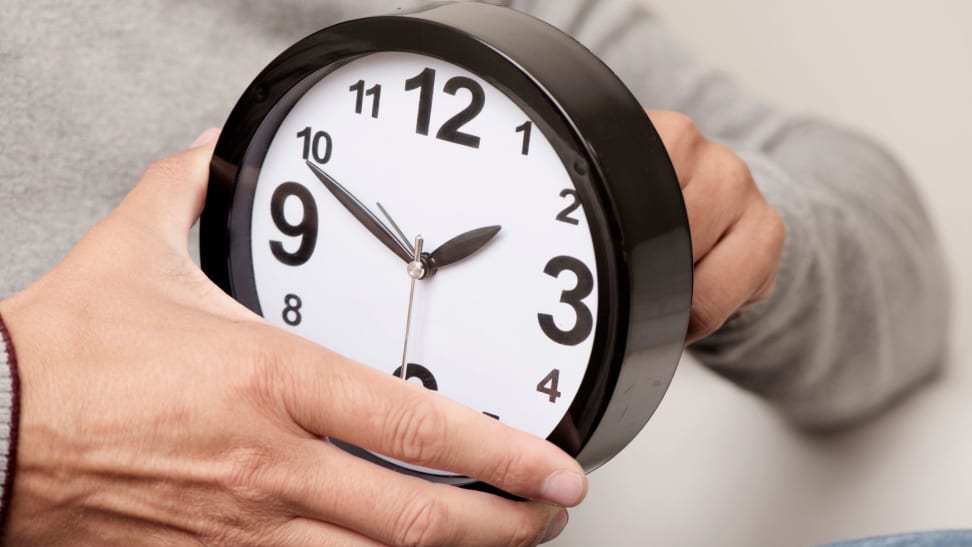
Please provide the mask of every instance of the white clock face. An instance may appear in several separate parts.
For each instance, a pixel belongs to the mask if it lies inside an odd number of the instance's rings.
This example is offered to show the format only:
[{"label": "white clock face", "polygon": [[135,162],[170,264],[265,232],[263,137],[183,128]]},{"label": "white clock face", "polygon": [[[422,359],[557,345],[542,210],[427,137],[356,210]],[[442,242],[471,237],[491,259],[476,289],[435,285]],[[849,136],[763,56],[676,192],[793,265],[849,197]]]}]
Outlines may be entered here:
[{"label": "white clock face", "polygon": [[406,359],[409,381],[421,382],[448,397],[536,436],[547,438],[571,406],[588,367],[595,335],[598,304],[596,260],[589,225],[565,166],[533,120],[500,90],[459,66],[416,54],[387,52],[361,57],[329,73],[303,95],[284,119],[268,149],[256,187],[252,213],[251,240],[254,278],[262,314],[271,322],[390,375],[401,369],[412,282],[405,260],[382,243],[351,214],[306,163],[310,161],[357,198],[392,232],[400,230],[410,244],[421,234],[424,251],[433,254],[448,240],[477,228],[499,226],[499,233],[468,257],[415,282]]}]

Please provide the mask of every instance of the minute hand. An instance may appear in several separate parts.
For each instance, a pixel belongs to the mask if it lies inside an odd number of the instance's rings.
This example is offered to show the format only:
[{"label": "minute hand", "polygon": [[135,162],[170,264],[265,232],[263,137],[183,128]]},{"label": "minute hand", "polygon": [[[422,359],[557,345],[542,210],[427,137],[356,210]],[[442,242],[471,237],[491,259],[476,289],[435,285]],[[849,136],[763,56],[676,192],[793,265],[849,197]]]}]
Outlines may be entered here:
[{"label": "minute hand", "polygon": [[376,216],[359,200],[332,177],[308,160],[307,165],[320,181],[351,214],[383,244],[407,263],[412,260],[412,254]]},{"label": "minute hand", "polygon": [[433,270],[453,264],[462,260],[477,252],[494,238],[501,229],[501,226],[493,225],[468,231],[447,241],[434,250],[429,257],[429,263]]}]

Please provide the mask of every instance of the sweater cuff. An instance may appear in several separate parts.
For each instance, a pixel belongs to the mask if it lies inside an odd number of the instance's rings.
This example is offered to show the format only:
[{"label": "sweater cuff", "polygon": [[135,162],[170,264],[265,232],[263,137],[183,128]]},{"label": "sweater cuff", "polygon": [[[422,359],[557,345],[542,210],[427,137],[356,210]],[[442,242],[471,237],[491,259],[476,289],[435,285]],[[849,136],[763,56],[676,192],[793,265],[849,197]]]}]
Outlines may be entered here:
[{"label": "sweater cuff", "polygon": [[0,317],[0,470],[2,470],[2,478],[0,502],[0,537],[3,536],[13,488],[14,473],[16,466],[16,453],[19,417],[19,380],[16,356],[11,339],[1,316]]}]

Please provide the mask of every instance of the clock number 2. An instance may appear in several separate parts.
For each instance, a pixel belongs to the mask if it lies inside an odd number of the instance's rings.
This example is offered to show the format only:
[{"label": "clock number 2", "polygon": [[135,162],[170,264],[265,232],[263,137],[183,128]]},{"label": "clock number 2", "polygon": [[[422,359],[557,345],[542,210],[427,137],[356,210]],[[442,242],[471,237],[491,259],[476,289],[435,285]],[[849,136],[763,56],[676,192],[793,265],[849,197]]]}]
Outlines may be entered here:
[{"label": "clock number 2", "polygon": [[[274,192],[271,199],[271,216],[274,223],[280,232],[287,236],[294,237],[301,237],[301,241],[297,250],[291,253],[286,250],[282,242],[278,241],[270,241],[270,247],[274,257],[282,263],[289,266],[299,266],[305,264],[311,257],[316,246],[318,231],[318,216],[316,204],[313,197],[307,188],[295,182],[284,182]],[[301,202],[303,213],[301,220],[296,224],[291,224],[285,216],[285,203],[292,197],[296,198]]]},{"label": "clock number 2", "polygon": [[576,276],[577,282],[574,288],[562,292],[560,302],[572,307],[576,315],[576,320],[574,326],[568,330],[563,330],[557,326],[552,315],[540,313],[538,318],[541,329],[553,342],[568,346],[575,346],[587,339],[593,330],[593,319],[592,312],[582,301],[592,293],[594,286],[593,276],[587,266],[578,259],[567,256],[559,256],[550,260],[544,269],[544,273],[557,279],[564,271],[570,271]]},{"label": "clock number 2", "polygon": [[[476,118],[483,110],[485,103],[485,92],[481,85],[472,79],[461,76],[450,78],[446,83],[443,90],[447,94],[455,96],[461,89],[469,92],[471,97],[470,104],[443,124],[436,134],[436,138],[476,149],[480,147],[481,140],[479,136],[473,135],[460,131],[465,125]],[[406,91],[420,90],[419,105],[416,126],[416,133],[423,135],[429,135],[436,74],[434,69],[426,68],[419,74],[407,80],[405,87]]]}]

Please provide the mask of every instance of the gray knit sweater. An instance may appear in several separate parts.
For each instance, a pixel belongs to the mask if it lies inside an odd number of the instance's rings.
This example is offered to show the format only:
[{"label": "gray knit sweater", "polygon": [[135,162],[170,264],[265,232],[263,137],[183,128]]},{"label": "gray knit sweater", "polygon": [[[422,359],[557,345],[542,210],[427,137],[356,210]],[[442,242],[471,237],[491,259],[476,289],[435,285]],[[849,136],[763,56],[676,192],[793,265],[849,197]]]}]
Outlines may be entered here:
[{"label": "gray knit sweater", "polygon": [[[934,371],[944,352],[948,296],[940,249],[909,179],[890,156],[869,139],[819,120],[783,112],[741,91],[728,78],[699,65],[681,50],[637,0],[514,0],[508,3],[567,30],[602,57],[627,83],[646,107],[687,112],[708,136],[725,142],[747,161],[760,188],[783,217],[788,234],[776,291],[769,301],[747,310],[693,349],[704,363],[775,404],[788,417],[804,426],[836,426],[869,415]],[[269,60],[300,37],[338,20],[417,6],[422,2],[388,0],[172,1],[154,0],[13,0],[0,9],[0,236],[0,299],[19,291],[57,263],[91,225],[114,208],[148,162],[184,148],[201,129],[221,124],[245,86]],[[0,458],[4,491],[9,495],[15,451],[16,404],[13,342],[0,344]]]}]

